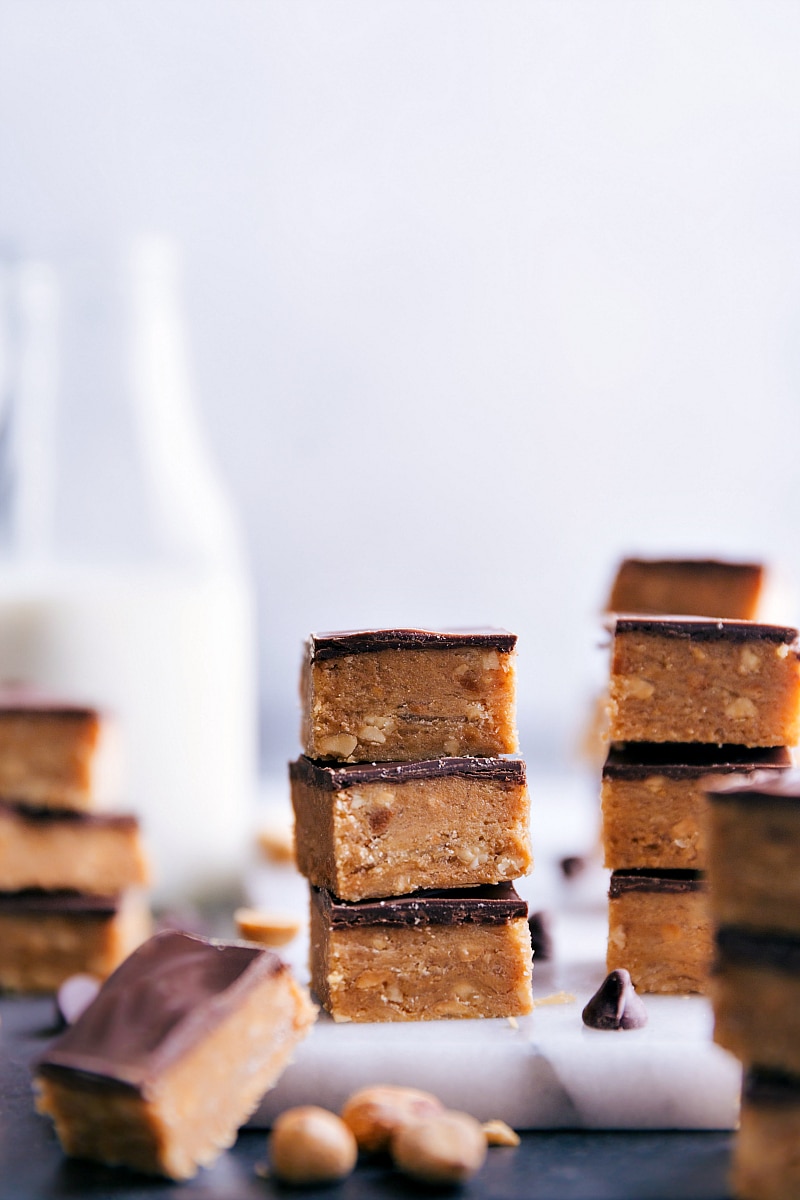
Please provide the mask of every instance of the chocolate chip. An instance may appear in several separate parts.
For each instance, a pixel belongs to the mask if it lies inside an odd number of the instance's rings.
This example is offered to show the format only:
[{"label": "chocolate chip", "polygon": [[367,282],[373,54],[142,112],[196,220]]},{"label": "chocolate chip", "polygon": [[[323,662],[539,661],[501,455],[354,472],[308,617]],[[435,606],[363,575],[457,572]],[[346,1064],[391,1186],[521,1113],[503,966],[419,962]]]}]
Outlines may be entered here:
[{"label": "chocolate chip", "polygon": [[531,936],[532,950],[534,959],[538,961],[547,961],[553,958],[553,944],[550,917],[549,913],[545,911],[539,911],[529,915],[528,922]]},{"label": "chocolate chip", "polygon": [[604,1030],[625,1030],[642,1028],[647,1022],[647,1012],[643,1002],[634,989],[629,972],[624,969],[617,969],[608,975],[599,989],[586,1005],[582,1014],[583,1023],[592,1028]]},{"label": "chocolate chip", "polygon": [[560,868],[563,874],[566,879],[572,879],[576,877],[586,869],[587,861],[585,857],[577,855],[563,857],[559,863]]},{"label": "chocolate chip", "polygon": [[65,1025],[72,1025],[95,998],[100,987],[100,982],[96,977],[86,974],[76,974],[68,978],[62,983],[57,992],[56,1002],[59,1018]]}]

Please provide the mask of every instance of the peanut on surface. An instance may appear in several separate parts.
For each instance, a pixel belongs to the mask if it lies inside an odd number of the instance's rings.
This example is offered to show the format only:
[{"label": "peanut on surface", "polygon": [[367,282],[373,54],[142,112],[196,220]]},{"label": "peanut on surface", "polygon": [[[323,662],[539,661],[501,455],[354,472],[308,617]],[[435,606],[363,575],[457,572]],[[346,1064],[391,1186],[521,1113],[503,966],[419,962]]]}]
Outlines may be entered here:
[{"label": "peanut on surface", "polygon": [[388,1150],[393,1136],[402,1126],[443,1112],[443,1105],[435,1096],[427,1092],[407,1087],[388,1085],[377,1085],[362,1089],[352,1095],[341,1110],[342,1119],[352,1131],[361,1150],[372,1153]]},{"label": "peanut on surface", "polygon": [[478,1171],[485,1160],[487,1152],[486,1134],[478,1121],[465,1113],[445,1111],[400,1128],[392,1139],[391,1150],[395,1165],[410,1177],[426,1183],[450,1185],[464,1182]]},{"label": "peanut on surface", "polygon": [[345,1123],[332,1112],[317,1106],[302,1106],[285,1110],[276,1120],[268,1141],[269,1158],[272,1171],[282,1181],[297,1185],[308,1185],[338,1181],[350,1174],[356,1165],[358,1149],[354,1135]]}]

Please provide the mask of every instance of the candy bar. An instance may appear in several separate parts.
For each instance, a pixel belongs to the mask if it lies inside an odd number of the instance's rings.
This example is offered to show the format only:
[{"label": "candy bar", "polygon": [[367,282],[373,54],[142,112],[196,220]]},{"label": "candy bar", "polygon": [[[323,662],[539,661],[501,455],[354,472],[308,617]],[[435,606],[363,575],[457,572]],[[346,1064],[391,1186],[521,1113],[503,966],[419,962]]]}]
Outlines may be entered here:
[{"label": "candy bar", "polygon": [[753,747],[793,745],[800,731],[800,668],[797,630],[790,627],[687,617],[682,619],[625,617],[616,620],[613,646],[610,703],[610,736],[612,741],[731,743]]},{"label": "candy bar", "polygon": [[348,761],[403,761],[449,756],[489,756],[517,752],[515,717],[515,636],[503,630],[435,632],[412,628],[315,634],[308,641],[301,686],[303,713],[301,738],[305,754],[310,758]]},{"label": "candy bar", "polygon": [[104,978],[150,933],[150,915],[144,900],[135,892],[116,897],[66,891],[24,890],[16,892],[0,892],[0,989],[20,991],[55,991],[66,978],[77,973],[88,973]]},{"label": "candy bar", "polygon": [[707,811],[706,788],[721,776],[742,776],[759,769],[777,775],[791,766],[791,757],[785,748],[749,749],[738,746],[709,746],[701,744],[639,743],[610,749],[603,770],[601,794],[605,866],[613,870],[629,868],[705,869],[707,856],[706,833]]},{"label": "candy bar", "polygon": [[800,936],[800,771],[760,773],[747,780],[718,781],[709,792],[709,870],[713,876],[712,909],[717,924],[743,926]]},{"label": "candy bar", "polygon": [[130,887],[148,883],[149,871],[137,820],[133,815],[104,813],[82,813],[60,809],[36,809],[0,801],[0,879],[4,890],[39,889],[65,889],[109,895]]},{"label": "candy bar", "polygon": [[336,900],[327,890],[311,888],[311,987],[335,1021],[400,1021],[454,1017],[506,1017],[531,1011],[531,945],[526,906],[510,883],[466,889],[422,892],[409,896],[352,903]]},{"label": "candy bar", "polygon": [[800,1074],[800,937],[758,932],[739,926],[723,926],[716,931],[714,966],[710,984],[715,1016],[714,1040],[737,1056],[747,1066],[758,1066]]},{"label": "candy bar", "polygon": [[308,1031],[316,1011],[287,968],[273,952],[250,945],[216,942],[169,930],[149,940],[114,973],[79,1020],[40,1057],[36,1073],[39,1111],[52,1116],[65,1153],[180,1179],[192,1177],[200,1165],[208,1165],[235,1140],[237,1131],[284,1069],[295,1046]]},{"label": "candy bar", "polygon": [[800,1157],[797,1152],[800,1141],[800,1078],[780,1072],[768,1071],[756,1068],[746,1074],[742,1092],[740,1127],[734,1148],[731,1180],[734,1195],[742,1200],[796,1200],[800,1193]]},{"label": "candy bar", "polygon": [[609,889],[609,932],[607,954],[607,970],[627,969],[636,988],[643,992],[679,993],[704,991],[706,984],[711,954],[711,933],[705,882],[699,871],[658,871],[641,869],[612,872]]},{"label": "candy bar", "polygon": [[305,757],[290,765],[298,869],[316,886],[326,888],[342,899],[354,901],[374,897],[400,895],[420,889],[439,889],[513,880],[530,870],[529,806],[524,762],[513,758],[444,758],[414,762],[338,765],[316,763]]},{"label": "candy bar", "polygon": [[622,561],[618,569],[606,607],[607,611],[622,613],[665,615],[692,615],[749,620],[758,619],[767,576],[764,566],[757,563],[743,563],[714,560],[653,560],[629,558]]}]

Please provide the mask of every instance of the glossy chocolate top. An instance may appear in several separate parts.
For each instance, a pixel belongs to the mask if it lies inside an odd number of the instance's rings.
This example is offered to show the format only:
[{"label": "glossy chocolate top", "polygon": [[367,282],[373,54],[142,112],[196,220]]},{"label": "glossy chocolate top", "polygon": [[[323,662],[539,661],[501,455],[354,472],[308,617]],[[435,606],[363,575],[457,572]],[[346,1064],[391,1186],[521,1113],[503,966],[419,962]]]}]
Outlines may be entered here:
[{"label": "glossy chocolate top", "polygon": [[723,926],[716,930],[715,940],[718,964],[731,963],[769,967],[786,974],[800,975],[800,938],[785,934],[767,933],[740,926]]},{"label": "glossy chocolate top", "polygon": [[609,887],[609,897],[614,898],[630,893],[654,893],[677,894],[706,891],[706,884],[703,872],[687,870],[629,869],[612,872]]},{"label": "glossy chocolate top", "polygon": [[707,775],[752,772],[758,770],[769,770],[775,774],[790,767],[792,760],[789,751],[783,747],[756,749],[731,745],[716,746],[697,743],[629,743],[622,747],[611,747],[603,768],[603,777],[637,780],[659,775],[674,779],[697,778]]},{"label": "glossy chocolate top", "polygon": [[106,918],[117,913],[122,905],[120,895],[105,896],[71,890],[57,890],[23,889],[25,890],[0,892],[0,915],[11,916],[31,914],[48,915],[64,915],[72,917]]},{"label": "glossy chocolate top", "polygon": [[743,1083],[742,1094],[743,1101],[755,1106],[781,1107],[785,1106],[794,1107],[800,1106],[800,1078],[785,1072],[760,1068],[754,1068],[746,1072]]},{"label": "glossy chocolate top", "polygon": [[291,779],[301,781],[322,790],[334,792],[356,786],[373,783],[401,784],[413,781],[455,776],[524,785],[526,781],[525,762],[519,757],[488,758],[448,757],[421,761],[347,764],[342,766],[314,761],[302,755],[297,761],[289,764]]},{"label": "glossy chocolate top", "polygon": [[252,945],[216,942],[170,929],[151,938],[117,968],[79,1019],[48,1048],[36,1064],[39,1075],[60,1078],[68,1076],[71,1084],[88,1088],[124,1088],[144,1095],[163,1071],[202,1041],[204,1037],[237,1007],[249,990],[265,978],[289,970],[273,952]]},{"label": "glossy chocolate top", "polygon": [[517,919],[527,920],[527,906],[510,883],[449,890],[421,890],[413,894],[385,899],[345,902],[337,899],[325,889],[311,888],[312,900],[332,927],[343,928],[363,926],[480,925],[501,925]]},{"label": "glossy chocolate top", "polygon": [[112,812],[79,811],[62,809],[39,808],[7,800],[0,799],[0,817],[5,815],[34,826],[69,825],[84,828],[105,828],[134,829],[138,828],[138,819],[133,814]]},{"label": "glossy chocolate top", "polygon": [[626,615],[615,620],[612,627],[616,635],[635,633],[696,642],[712,641],[747,642],[765,642],[790,645],[795,648],[798,638],[798,630],[793,627],[730,619],[711,619],[702,617],[652,616]]},{"label": "glossy chocolate top", "polygon": [[417,629],[386,629],[339,631],[311,634],[308,643],[308,652],[311,662],[384,650],[458,649],[464,647],[483,647],[505,653],[509,653],[514,650],[518,638],[504,629],[484,628],[435,631]]},{"label": "glossy chocolate top", "polygon": [[716,803],[725,802],[745,805],[758,804],[777,804],[783,806],[797,807],[800,803],[800,770],[794,769],[788,771],[778,772],[759,771],[744,780],[735,779],[720,781],[709,788],[707,792],[709,799]]}]

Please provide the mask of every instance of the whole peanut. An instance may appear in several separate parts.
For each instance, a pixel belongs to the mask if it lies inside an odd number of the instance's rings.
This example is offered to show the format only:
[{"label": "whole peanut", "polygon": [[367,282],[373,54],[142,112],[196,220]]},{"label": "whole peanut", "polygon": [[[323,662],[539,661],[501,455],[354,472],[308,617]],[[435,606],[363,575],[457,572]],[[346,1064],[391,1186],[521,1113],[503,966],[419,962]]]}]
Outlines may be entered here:
[{"label": "whole peanut", "polygon": [[282,1181],[297,1185],[305,1185],[338,1181],[350,1174],[356,1165],[358,1150],[355,1138],[346,1124],[332,1112],[316,1106],[302,1106],[285,1110],[277,1119],[272,1129],[268,1144],[270,1165],[273,1172]]},{"label": "whole peanut", "polygon": [[396,1166],[407,1175],[419,1181],[434,1184],[458,1184],[468,1179],[478,1171],[486,1158],[487,1140],[480,1123],[468,1114],[450,1111],[446,1111],[400,1128],[392,1140],[391,1151]]},{"label": "whole peanut", "polygon": [[390,1085],[378,1085],[362,1089],[351,1096],[341,1110],[341,1117],[352,1131],[361,1150],[367,1152],[381,1152],[389,1149],[392,1138],[396,1131],[406,1124],[443,1112],[443,1105],[434,1095],[417,1089]]}]

